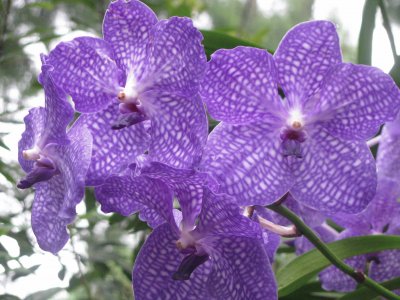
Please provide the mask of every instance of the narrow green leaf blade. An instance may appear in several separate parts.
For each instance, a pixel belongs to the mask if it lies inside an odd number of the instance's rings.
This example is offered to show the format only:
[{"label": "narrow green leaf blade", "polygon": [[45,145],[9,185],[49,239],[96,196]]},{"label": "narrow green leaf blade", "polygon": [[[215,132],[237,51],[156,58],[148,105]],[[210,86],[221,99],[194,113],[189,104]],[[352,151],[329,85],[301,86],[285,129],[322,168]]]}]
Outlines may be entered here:
[{"label": "narrow green leaf blade", "polygon": [[[293,292],[307,282],[319,272],[330,265],[330,263],[318,250],[314,249],[296,258],[285,266],[278,272],[276,277],[278,282],[279,296],[285,296]],[[385,250],[394,249],[399,249],[400,245],[400,236],[378,235],[370,236],[354,237],[327,244],[331,251],[332,251],[341,259],[343,259],[361,254],[363,254]]]}]

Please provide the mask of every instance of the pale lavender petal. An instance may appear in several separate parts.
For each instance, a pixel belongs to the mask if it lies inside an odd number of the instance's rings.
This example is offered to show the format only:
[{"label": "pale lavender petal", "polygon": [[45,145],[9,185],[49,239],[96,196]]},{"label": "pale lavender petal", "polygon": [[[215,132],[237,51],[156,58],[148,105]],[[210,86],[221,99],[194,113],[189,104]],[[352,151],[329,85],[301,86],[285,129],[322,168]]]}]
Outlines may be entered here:
[{"label": "pale lavender petal", "polygon": [[54,82],[67,93],[72,97],[77,111],[86,113],[100,111],[109,105],[116,97],[119,91],[120,83],[122,76],[113,59],[113,51],[107,42],[100,39],[88,37],[80,37],[71,41],[60,43],[55,49],[51,51],[46,62],[54,67],[53,76]]},{"label": "pale lavender petal", "polygon": [[328,119],[322,124],[331,134],[344,139],[355,140],[365,140],[374,136],[380,127],[384,122],[393,120],[399,111],[400,107],[400,90],[389,75],[376,68],[368,66],[343,63],[336,66],[325,79],[320,92],[320,110],[323,115],[321,119]]},{"label": "pale lavender petal", "polygon": [[84,126],[88,128],[93,137],[93,151],[91,164],[87,174],[86,185],[93,186],[101,185],[111,174],[117,174],[126,168],[129,164],[134,163],[137,157],[145,152],[149,144],[149,136],[144,124],[138,124],[118,130],[111,130],[111,124],[116,121],[119,115],[118,104],[117,103],[109,105],[106,109],[99,112],[91,114],[82,114],[73,126],[80,127]]},{"label": "pale lavender petal", "polygon": [[153,162],[141,169],[141,174],[153,178],[161,180],[169,186],[175,193],[180,205],[182,211],[184,226],[187,228],[191,228],[194,226],[196,218],[200,212],[201,208],[204,187],[214,187],[216,183],[210,177],[207,173],[203,173],[192,169],[179,169],[157,162]]},{"label": "pale lavender petal", "polygon": [[326,212],[335,212],[357,213],[365,208],[375,195],[377,185],[375,163],[370,150],[364,142],[352,142],[344,141],[334,137],[324,130],[321,129],[316,131],[304,144],[304,157],[300,160],[295,161],[292,166],[297,180],[295,185],[291,190],[293,197],[303,204],[318,210]]},{"label": "pale lavender petal", "polygon": [[371,262],[370,270],[369,274],[371,278],[379,282],[381,282],[396,278],[396,277],[400,277],[400,250],[386,250],[388,251],[383,251],[377,254]]},{"label": "pale lavender petal", "polygon": [[379,177],[386,177],[391,179],[397,182],[400,182],[400,120],[400,113],[396,121],[390,122],[384,127],[382,131],[377,154],[377,168]]},{"label": "pale lavender petal", "polygon": [[69,131],[68,136],[71,141],[70,145],[64,145],[50,144],[44,150],[45,153],[52,157],[60,173],[47,182],[39,183],[35,185],[36,189],[34,201],[32,209],[32,228],[40,246],[43,250],[56,253],[64,246],[67,241],[69,236],[65,227],[74,220],[76,214],[75,207],[82,200],[84,193],[84,184],[86,172],[90,162],[91,148],[92,139],[89,132],[84,129]]},{"label": "pale lavender petal", "polygon": [[27,172],[31,171],[33,166],[34,161],[30,161],[23,158],[23,151],[37,147],[39,151],[50,143],[56,143],[62,145],[68,144],[69,140],[67,136],[66,129],[68,125],[73,119],[73,109],[67,101],[66,94],[55,85],[51,76],[53,75],[53,67],[48,65],[42,65],[42,73],[39,79],[44,88],[45,96],[45,108],[34,108],[29,111],[29,115],[24,118],[26,128],[19,143],[18,159],[23,169]]},{"label": "pale lavender petal", "polygon": [[71,106],[67,101],[67,95],[58,87],[53,82],[54,71],[52,66],[46,64],[42,66],[42,72],[39,79],[44,89],[45,97],[45,102],[46,116],[44,129],[42,133],[40,142],[38,146],[41,147],[50,143],[64,144],[68,144],[69,140],[67,136],[66,128],[73,119],[74,111]]},{"label": "pale lavender petal", "polygon": [[160,21],[153,27],[147,50],[147,57],[144,63],[145,67],[144,73],[142,77],[137,79],[138,85],[148,89],[155,89],[160,91],[177,93],[178,92],[184,95],[191,96],[198,92],[199,84],[203,77],[206,65],[206,56],[201,42],[203,38],[200,32],[193,26],[192,22],[189,18],[173,17],[169,19]]},{"label": "pale lavender petal", "polygon": [[18,144],[18,159],[21,166],[25,172],[30,172],[32,169],[34,164],[34,160],[28,160],[24,159],[23,155],[23,151],[26,150],[31,149],[40,142],[41,137],[41,133],[44,131],[46,115],[46,110],[42,107],[37,107],[29,110],[29,115],[25,116],[24,121],[26,128],[22,135],[20,140]]},{"label": "pale lavender petal", "polygon": [[95,188],[95,193],[97,201],[101,204],[102,211],[106,213],[111,212],[116,212],[124,216],[128,216],[139,211],[140,218],[154,228],[161,224],[168,222],[172,225],[174,224],[172,212],[173,194],[166,184],[159,180],[148,178],[144,176],[133,177],[128,175],[123,176],[112,176],[107,179],[104,184]]},{"label": "pale lavender petal", "polygon": [[274,55],[275,62],[278,70],[279,78],[279,82],[287,98],[294,103],[305,103],[313,95],[317,92],[320,87],[326,73],[333,66],[341,62],[341,53],[338,35],[334,24],[328,21],[312,21],[299,24],[290,30],[282,40]]},{"label": "pale lavender petal", "polygon": [[173,280],[172,276],[177,270],[184,256],[178,250],[176,246],[176,242],[179,237],[171,227],[167,224],[163,224],[155,229],[143,245],[137,258],[135,264],[133,271],[133,286],[135,299],[140,300],[144,299],[148,300],[161,299],[176,299],[176,298],[193,300],[202,299],[213,299],[209,294],[206,286],[211,265],[211,261],[209,260],[195,269],[189,280]]},{"label": "pale lavender petal", "polygon": [[119,0],[110,3],[105,15],[103,25],[103,32],[104,38],[113,48],[117,65],[127,73],[132,72],[138,77],[143,66],[143,61],[146,56],[146,50],[147,40],[149,39],[151,30],[157,22],[157,18],[153,11],[142,2],[134,0],[129,1]]},{"label": "pale lavender petal", "polygon": [[59,175],[52,178],[50,181],[39,183],[35,186],[35,193],[31,216],[32,228],[41,249],[55,254],[62,249],[69,239],[69,235],[66,226],[73,220],[59,216],[59,214],[65,200],[65,187],[62,176]]},{"label": "pale lavender petal", "polygon": [[248,123],[257,120],[263,120],[270,119],[276,109],[281,107],[280,99],[278,95],[277,78],[273,57],[265,50],[247,47],[238,47],[231,50],[222,49],[215,52],[212,56],[211,60],[208,64],[208,68],[201,86],[201,95],[207,106],[209,112],[214,119],[221,120],[230,123]]},{"label": "pale lavender petal", "polygon": [[214,249],[211,255],[213,263],[213,268],[209,278],[209,284],[208,288],[211,294],[217,299],[233,299],[237,300],[244,299],[268,299],[272,300],[277,299],[277,287],[271,265],[262,243],[258,240],[253,238],[233,236],[222,236],[213,238]]},{"label": "pale lavender petal", "polygon": [[204,107],[199,96],[185,97],[174,94],[149,92],[144,96],[155,109],[150,109],[151,127],[149,131],[151,138],[149,153],[149,159],[165,163],[178,168],[189,168],[197,165],[201,158],[207,137],[208,129],[208,125]]},{"label": "pale lavender petal", "polygon": [[[318,275],[322,284],[323,289],[330,291],[347,292],[354,290],[357,286],[357,282],[351,277],[344,273],[340,270],[334,266],[332,266],[327,268]],[[367,260],[367,255],[361,255],[353,257],[343,260],[353,268],[358,271],[364,272],[366,266]],[[366,235],[368,233],[368,229],[366,230],[356,230],[346,230],[340,233],[338,240],[351,237],[358,236]]]},{"label": "pale lavender petal", "polygon": [[372,229],[378,232],[383,232],[384,228],[393,220],[397,217],[399,217],[399,212],[400,204],[397,200],[399,196],[399,182],[394,182],[385,178],[379,178],[378,183],[376,194],[374,198],[371,202],[369,206],[362,213],[363,217],[368,220]]},{"label": "pale lavender petal", "polygon": [[219,191],[233,196],[240,205],[265,205],[270,204],[276,201],[290,189],[294,181],[287,161],[281,153],[281,142],[279,136],[274,136],[271,132],[269,124],[263,123],[254,123],[246,125],[236,126],[221,122],[210,134],[204,154],[202,165],[202,169],[213,175],[220,185]]},{"label": "pale lavender petal", "polygon": [[90,164],[92,149],[92,137],[90,133],[86,128],[82,127],[83,128],[73,128],[68,132],[68,136],[71,141],[69,145],[48,144],[43,150],[43,154],[51,158],[57,167],[63,179],[64,187],[64,196],[65,198],[60,209],[59,215],[65,218],[72,218],[76,215],[75,207],[82,199],[84,195],[86,174]]}]

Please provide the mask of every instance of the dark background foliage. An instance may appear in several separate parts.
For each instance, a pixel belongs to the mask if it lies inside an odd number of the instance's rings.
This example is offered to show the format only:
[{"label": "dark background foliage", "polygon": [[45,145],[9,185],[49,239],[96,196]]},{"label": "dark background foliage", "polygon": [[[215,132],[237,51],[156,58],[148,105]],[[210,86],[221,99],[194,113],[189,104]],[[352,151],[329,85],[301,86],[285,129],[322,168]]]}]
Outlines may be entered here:
[{"label": "dark background foliage", "polygon": [[[0,294],[0,299],[132,299],[131,282],[131,270],[136,256],[150,229],[135,216],[124,218],[115,214],[101,215],[92,191],[88,189],[76,222],[69,227],[72,240],[56,258],[44,253],[38,248],[30,227],[30,208],[33,198],[32,191],[21,191],[15,188],[15,183],[22,175],[17,163],[15,151],[11,151],[5,141],[7,133],[11,135],[23,131],[22,118],[32,106],[43,105],[43,93],[36,79],[39,71],[38,61],[39,53],[51,50],[57,41],[78,32],[100,36],[102,20],[109,1],[103,0],[0,0],[0,149],[0,227]],[[174,15],[192,17],[213,30],[203,31],[205,38],[204,44],[208,55],[220,48],[231,48],[239,44],[254,45],[273,51],[286,31],[295,24],[312,19],[314,0],[284,0],[280,1],[264,0],[273,7],[279,4],[282,9],[275,13],[266,13],[260,10],[259,1],[252,0],[145,0],[161,19]],[[346,28],[340,27],[344,56],[347,61],[371,64],[372,35],[375,22],[381,0],[366,0],[358,48],[354,48],[348,42]],[[335,299],[339,294],[323,293],[317,282],[312,282],[291,296],[281,299]],[[39,291],[34,288],[36,280],[44,280],[38,274],[46,271],[42,261],[47,259],[56,261],[58,284],[40,284],[48,289]],[[385,1],[390,23],[400,24],[400,0]],[[280,247],[277,261],[274,267],[278,269],[294,255],[291,246]],[[393,77],[399,79],[398,59],[391,72]],[[15,291],[15,286],[22,287],[21,282],[27,284],[24,290]],[[331,20],[339,22],[340,17],[332,15]],[[210,121],[210,130],[216,122]],[[10,294],[15,293],[26,298]]]}]

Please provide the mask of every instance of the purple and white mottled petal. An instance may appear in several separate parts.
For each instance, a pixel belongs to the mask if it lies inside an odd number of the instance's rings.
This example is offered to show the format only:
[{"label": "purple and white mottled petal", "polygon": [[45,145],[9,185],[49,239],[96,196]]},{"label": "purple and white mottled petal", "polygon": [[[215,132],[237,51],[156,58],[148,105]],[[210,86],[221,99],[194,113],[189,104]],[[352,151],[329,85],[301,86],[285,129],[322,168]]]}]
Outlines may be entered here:
[{"label": "purple and white mottled petal", "polygon": [[265,299],[274,300],[278,299],[277,294],[277,287],[271,265],[262,243],[257,239],[241,236],[221,236],[212,238],[214,247],[211,256],[213,263],[213,267],[209,279],[208,289],[211,295],[218,299],[225,299],[240,300],[244,299],[249,300]]},{"label": "purple and white mottled petal", "polygon": [[76,206],[82,199],[84,195],[86,174],[90,164],[92,149],[92,137],[89,131],[84,127],[79,128],[73,128],[68,132],[68,136],[71,141],[70,145],[64,145],[50,144],[45,147],[42,152],[53,160],[63,179],[64,186],[64,199],[58,215],[67,218],[73,218],[76,214]]},{"label": "purple and white mottled petal", "polygon": [[258,222],[253,221],[241,214],[239,207],[234,199],[226,194],[215,194],[206,187],[203,192],[202,209],[198,220],[198,224],[195,230],[199,236],[206,235],[230,236],[249,237],[257,239],[262,243],[262,232]]},{"label": "purple and white mottled petal", "polygon": [[129,1],[119,0],[110,3],[105,15],[103,25],[103,32],[104,38],[111,46],[114,52],[117,65],[127,73],[133,73],[134,77],[138,77],[143,67],[143,62],[146,56],[146,47],[152,28],[157,22],[157,17],[153,11],[142,2],[134,0]]},{"label": "purple and white mottled petal", "polygon": [[111,124],[117,120],[119,115],[118,104],[117,103],[109,105],[106,109],[99,112],[91,114],[82,114],[73,126],[78,127],[87,126],[93,137],[93,150],[91,164],[88,171],[86,181],[86,185],[95,186],[103,184],[106,179],[113,174],[117,174],[126,168],[130,164],[135,162],[137,156],[142,155],[149,145],[149,136],[143,123],[138,124],[118,130],[111,130]]},{"label": "purple and white mottled petal", "polygon": [[355,65],[348,63],[343,63],[336,66],[325,79],[320,92],[320,101],[321,119],[325,128],[334,136],[350,140],[365,140],[374,136],[380,127],[384,122],[393,120],[399,111],[400,107],[400,90],[389,75],[376,68],[362,65]]},{"label": "purple and white mottled petal", "polygon": [[[264,245],[265,250],[268,256],[270,262],[274,262],[276,252],[279,247],[281,239],[279,235],[272,232],[262,227],[262,234]],[[268,209],[262,206],[254,206],[255,210],[251,216],[251,220],[258,222],[259,218],[260,217],[272,222],[276,223],[279,215]]]},{"label": "purple and white mottled petal", "polygon": [[201,42],[203,38],[200,32],[194,27],[192,21],[188,18],[176,17],[172,17],[167,20],[159,21],[153,28],[147,47],[147,56],[144,62],[145,68],[141,77],[137,79],[139,85],[143,90],[154,89],[160,91],[178,93],[183,95],[192,96],[198,92],[200,82],[203,78],[206,66],[206,56]]},{"label": "purple and white mottled petal", "polygon": [[116,97],[120,89],[120,82],[122,78],[121,72],[113,59],[113,51],[107,42],[100,39],[89,37],[80,37],[71,41],[60,43],[55,49],[51,51],[46,62],[54,67],[52,75],[54,82],[73,98],[75,105],[75,109],[80,112],[87,113],[99,111],[107,107]]},{"label": "purple and white mottled petal", "polygon": [[[400,182],[400,120],[397,120],[386,124],[382,131],[377,154],[377,161],[376,161],[378,173],[380,177],[386,177],[391,179],[397,182]],[[400,117],[396,118],[400,119]]]},{"label": "purple and white mottled petal", "polygon": [[399,186],[399,182],[394,182],[385,178],[379,178],[378,183],[376,194],[374,198],[366,209],[362,213],[365,219],[368,220],[371,225],[372,229],[378,232],[383,232],[385,227],[393,220],[397,217],[399,217],[398,212],[399,214],[398,208],[400,207],[400,203],[397,202],[398,197],[400,196],[399,192],[400,188]]},{"label": "purple and white mottled petal", "polygon": [[251,122],[255,120],[261,120],[270,119],[281,106],[280,99],[278,95],[277,76],[273,58],[266,50],[247,47],[237,47],[231,50],[222,49],[217,51],[213,54],[201,86],[201,95],[211,116],[215,119],[235,124]]},{"label": "purple and white mottled petal", "polygon": [[69,140],[67,136],[66,128],[73,119],[74,111],[70,104],[67,101],[67,95],[58,87],[53,82],[52,76],[54,76],[53,67],[49,65],[42,65],[42,72],[40,78],[40,82],[44,88],[45,96],[45,106],[46,112],[45,125],[42,133],[40,142],[38,146],[41,148],[50,143],[64,144],[68,144]]},{"label": "purple and white mottled petal", "polygon": [[195,269],[189,280],[174,281],[171,276],[176,272],[184,256],[178,250],[176,246],[176,241],[179,237],[168,224],[163,224],[155,229],[147,239],[145,243],[142,247],[136,260],[133,272],[133,286],[135,299],[140,300],[151,300],[174,299],[181,300],[214,299],[209,294],[206,287],[211,266],[211,261],[209,260]]},{"label": "purple and white mottled petal", "polygon": [[[325,243],[329,243],[334,241],[338,238],[339,234],[335,230],[325,223],[323,223],[323,224],[312,229],[314,230],[314,231],[321,240]],[[295,240],[296,254],[300,255],[311,250],[315,248],[315,246],[306,238],[302,236],[303,237],[300,237]]]},{"label": "purple and white mottled petal", "polygon": [[66,226],[73,220],[60,216],[59,213],[65,200],[66,192],[62,176],[59,175],[46,182],[42,182],[35,185],[35,194],[32,209],[31,221],[34,234],[41,249],[55,254],[62,249],[69,239],[69,235]]},{"label": "purple and white mottled petal", "polygon": [[201,100],[198,96],[185,97],[174,94],[149,92],[145,94],[143,103],[150,106],[148,109],[151,121],[151,127],[149,131],[151,138],[149,149],[149,160],[162,162],[177,168],[189,168],[197,165],[200,161],[207,138],[208,128],[208,123],[204,107]]},{"label": "purple and white mottled petal", "polygon": [[161,180],[173,189],[178,200],[182,211],[184,224],[185,228],[191,228],[194,226],[196,218],[200,212],[203,194],[203,187],[214,187],[216,183],[213,180],[207,173],[203,173],[192,169],[179,169],[157,162],[152,162],[141,169],[141,174],[145,176]]},{"label": "purple and white mottled petal", "polygon": [[263,123],[254,123],[246,125],[235,126],[222,122],[214,128],[209,137],[201,166],[203,170],[209,172],[213,175],[220,185],[219,191],[234,196],[239,205],[266,205],[275,202],[291,188],[294,181],[287,161],[281,154],[281,143],[279,136],[275,136],[271,131],[269,124]]},{"label": "purple and white mottled petal", "polygon": [[292,166],[297,180],[295,185],[291,190],[292,196],[302,204],[321,211],[335,213],[339,212],[354,213],[358,213],[366,207],[375,195],[377,182],[375,164],[373,157],[365,142],[357,141],[349,142],[336,138],[323,129],[315,131],[311,137],[304,144],[304,157],[300,160],[294,161]]},{"label": "purple and white mottled petal", "polygon": [[23,155],[23,151],[26,150],[31,149],[38,145],[41,139],[41,135],[45,128],[46,112],[45,108],[41,107],[37,107],[29,110],[28,115],[24,117],[24,121],[26,128],[22,135],[20,140],[18,144],[18,160],[21,166],[25,172],[29,172],[33,169],[34,161],[32,160],[28,160],[24,159]]},{"label": "purple and white mottled petal", "polygon": [[[318,275],[322,284],[323,289],[330,291],[347,292],[355,290],[357,286],[357,282],[352,278],[338,269],[334,266],[332,266],[327,268]],[[364,272],[367,261],[367,255],[360,255],[358,256],[352,257],[344,260],[344,262],[356,270]],[[337,240],[356,236],[360,236],[368,234],[368,230],[359,230],[355,229],[353,230],[346,230],[340,233]]]},{"label": "purple and white mottled petal", "polygon": [[280,245],[281,239],[279,235],[271,232],[267,230],[263,230],[262,236],[263,234],[264,247],[267,254],[268,258],[271,263],[275,261],[275,256]]},{"label": "purple and white mottled petal", "polygon": [[161,224],[168,222],[172,225],[174,224],[172,212],[173,196],[172,191],[160,180],[148,178],[144,176],[133,177],[126,175],[124,176],[112,176],[107,179],[104,184],[95,188],[95,192],[96,198],[101,205],[102,211],[106,213],[111,212],[116,212],[124,216],[128,216],[139,211],[140,218],[154,228]]},{"label": "purple and white mottled petal", "polygon": [[396,277],[400,277],[400,250],[388,250],[380,252],[376,256],[377,260],[372,260],[371,263],[369,275],[371,278],[379,282],[381,282],[396,278]]},{"label": "purple and white mottled petal", "polygon": [[334,24],[328,21],[312,21],[299,24],[290,30],[284,37],[274,55],[275,62],[278,70],[279,78],[279,83],[283,90],[287,99],[294,104],[304,103],[313,95],[317,92],[328,70],[333,66],[341,62],[341,53],[338,35]]},{"label": "purple and white mottled petal", "polygon": [[338,225],[345,228],[370,228],[371,224],[369,220],[365,217],[364,211],[359,212],[361,213],[354,214],[350,214],[342,212],[333,212],[330,214],[328,214],[331,219]]}]

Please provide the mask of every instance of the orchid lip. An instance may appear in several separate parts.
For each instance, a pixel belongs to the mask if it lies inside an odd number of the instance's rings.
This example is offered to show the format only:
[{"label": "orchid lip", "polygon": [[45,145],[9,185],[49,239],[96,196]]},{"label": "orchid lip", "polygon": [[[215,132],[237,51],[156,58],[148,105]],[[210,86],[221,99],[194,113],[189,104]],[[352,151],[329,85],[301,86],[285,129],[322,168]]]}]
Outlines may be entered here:
[{"label": "orchid lip", "polygon": [[178,268],[178,269],[171,277],[175,280],[189,280],[191,275],[197,267],[198,267],[203,264],[210,258],[208,254],[200,255],[198,255],[194,253],[187,255],[182,261]]}]

